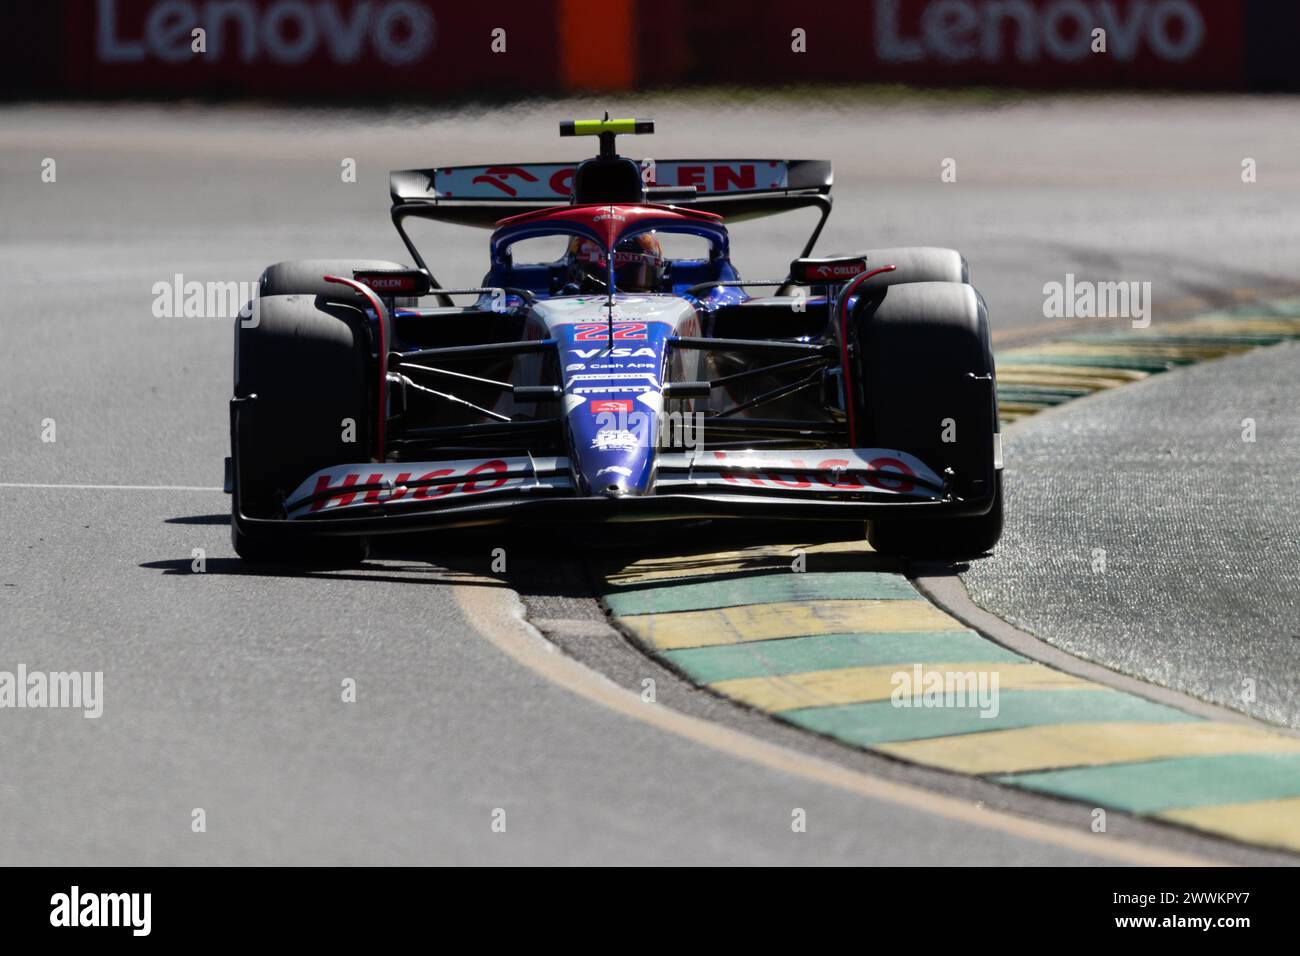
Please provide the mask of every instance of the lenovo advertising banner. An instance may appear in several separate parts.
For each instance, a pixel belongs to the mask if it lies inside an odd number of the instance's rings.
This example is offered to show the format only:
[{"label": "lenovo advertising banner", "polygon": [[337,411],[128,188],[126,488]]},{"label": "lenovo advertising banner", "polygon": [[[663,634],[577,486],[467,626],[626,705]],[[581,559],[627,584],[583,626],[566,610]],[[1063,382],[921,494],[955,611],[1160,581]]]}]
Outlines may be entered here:
[{"label": "lenovo advertising banner", "polygon": [[1300,21],[1300,5],[1249,0],[836,0],[801,5],[784,0],[654,0],[535,0],[525,3],[478,4],[440,0],[9,0],[0,37],[0,79],[8,96],[234,96],[338,100],[395,98],[446,102],[469,96],[508,97],[719,84],[756,87],[808,83],[898,83],[935,86],[1223,90],[1300,87],[1300,59],[1292,52]]},{"label": "lenovo advertising banner", "polygon": [[424,2],[420,0],[97,0],[63,4],[63,73],[69,93],[98,95],[237,94],[253,96],[340,97],[391,94],[439,99],[469,92],[519,96],[557,88],[557,36],[549,5],[521,5],[502,18],[499,7],[489,4]]},{"label": "lenovo advertising banner", "polygon": [[[1243,27],[1246,4],[1211,0],[875,0],[797,5],[784,0],[756,0],[750,3],[696,5],[683,0],[663,0],[642,12],[641,55],[643,81],[759,84],[776,75],[786,83],[867,82],[962,86],[975,84],[1032,88],[1119,87],[1233,89],[1243,87]],[[669,25],[680,18],[690,22],[690,29],[680,34]]]}]

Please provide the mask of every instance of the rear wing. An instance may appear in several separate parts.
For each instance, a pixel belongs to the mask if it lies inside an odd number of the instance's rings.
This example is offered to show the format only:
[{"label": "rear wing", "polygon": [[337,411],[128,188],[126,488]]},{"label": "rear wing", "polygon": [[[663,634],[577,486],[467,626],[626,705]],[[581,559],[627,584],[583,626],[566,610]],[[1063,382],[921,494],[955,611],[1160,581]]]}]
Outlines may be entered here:
[{"label": "rear wing", "polygon": [[[519,213],[569,202],[578,162],[446,167],[395,171],[389,175],[394,219],[414,216],[480,227],[492,227],[498,220]],[[672,204],[716,213],[734,221],[810,206],[828,209],[833,167],[828,160],[657,160],[652,167],[642,164],[647,175],[653,171],[646,184],[672,190],[694,190],[694,196],[673,193]]]}]

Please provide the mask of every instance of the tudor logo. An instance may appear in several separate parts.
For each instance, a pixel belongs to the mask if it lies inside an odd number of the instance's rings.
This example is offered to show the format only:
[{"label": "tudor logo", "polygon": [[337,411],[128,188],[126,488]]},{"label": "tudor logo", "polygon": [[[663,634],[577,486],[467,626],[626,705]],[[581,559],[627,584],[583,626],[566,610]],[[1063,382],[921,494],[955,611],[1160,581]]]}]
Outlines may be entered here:
[{"label": "tudor logo", "polygon": [[96,48],[99,61],[108,64],[131,64],[154,60],[177,64],[192,59],[191,31],[198,26],[207,30],[207,50],[202,59],[210,63],[229,61],[294,66],[324,54],[333,64],[355,64],[369,53],[390,66],[407,66],[424,58],[435,46],[436,24],[431,10],[415,0],[385,0],[348,4],[335,0],[307,3],[296,0],[273,0],[269,4],[246,0],[158,0],[138,16],[138,6],[119,0],[97,0]]}]

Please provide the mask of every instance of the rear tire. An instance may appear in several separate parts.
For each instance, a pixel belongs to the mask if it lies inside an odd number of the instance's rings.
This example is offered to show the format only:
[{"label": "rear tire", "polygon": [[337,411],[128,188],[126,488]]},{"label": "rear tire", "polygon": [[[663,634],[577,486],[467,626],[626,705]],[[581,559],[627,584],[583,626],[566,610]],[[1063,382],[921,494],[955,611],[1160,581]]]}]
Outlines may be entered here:
[{"label": "rear tire", "polygon": [[[352,279],[354,271],[373,271],[404,270],[410,267],[383,260],[322,259],[318,260],[291,260],[273,264],[265,269],[259,281],[259,296],[263,298],[289,294],[294,295],[321,296],[338,301],[350,301],[363,304],[367,301],[360,293],[342,284],[326,282],[323,277],[329,275]],[[400,297],[394,300],[397,306],[415,306],[416,298]]]},{"label": "rear tire", "polygon": [[[329,565],[365,560],[369,543],[362,537],[307,538],[278,533],[272,528],[243,526],[239,515],[257,518],[283,518],[283,502],[309,475],[322,468],[350,461],[368,461],[371,413],[370,382],[372,366],[366,318],[356,307],[307,295],[277,295],[259,299],[256,326],[235,322],[235,411],[232,415],[233,498],[232,537],[235,550],[244,560]],[[345,418],[355,422],[354,442],[345,442]]]},{"label": "rear tire", "polygon": [[875,288],[923,282],[940,282],[966,284],[971,282],[969,266],[964,257],[954,250],[940,247],[895,247],[897,248],[863,250],[848,254],[866,256],[868,270],[892,264],[896,266],[894,271],[881,274],[870,280],[870,285]]},{"label": "rear tire", "polygon": [[961,517],[918,518],[907,515],[869,522],[868,541],[882,554],[966,559],[989,551],[999,539],[1003,524],[1001,474],[994,467],[994,444],[998,426],[995,376],[986,307],[975,289],[961,282],[918,282],[872,290],[853,314],[850,333],[855,345],[855,407],[859,445],[909,451],[942,476],[950,472],[956,495],[983,512]]},{"label": "rear tire", "polygon": [[[870,280],[872,290],[898,285],[923,282],[971,283],[968,261],[955,250],[938,247],[897,247],[895,248],[860,250],[831,254],[844,257],[865,256],[869,270],[889,265],[895,265],[894,271],[879,274]],[[777,295],[786,296],[793,294],[795,286],[787,285],[778,290]]]}]

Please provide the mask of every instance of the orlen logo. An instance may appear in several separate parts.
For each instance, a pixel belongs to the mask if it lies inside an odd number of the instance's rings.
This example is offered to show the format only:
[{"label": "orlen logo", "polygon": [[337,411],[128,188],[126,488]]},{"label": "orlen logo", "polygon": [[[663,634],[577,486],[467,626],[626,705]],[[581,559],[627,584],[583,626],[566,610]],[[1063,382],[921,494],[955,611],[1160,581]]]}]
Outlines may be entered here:
[{"label": "orlen logo", "polygon": [[865,271],[865,265],[862,261],[849,264],[825,264],[815,267],[812,271],[815,276],[822,279],[851,278]]},{"label": "orlen logo", "polygon": [[973,0],[932,0],[920,11],[918,32],[909,35],[900,23],[900,0],[876,0],[874,24],[875,52],[883,62],[898,63],[931,61],[962,62],[970,61],[1035,63],[1043,59],[1073,63],[1091,55],[1092,31],[1098,27],[1107,31],[1107,55],[1124,62],[1135,60],[1144,45],[1161,60],[1182,62],[1199,53],[1207,30],[1202,14],[1190,0],[1132,0],[1124,5],[1112,0],[1071,0],[980,2]]},{"label": "orlen logo", "polygon": [[273,0],[264,4],[249,0],[161,0],[149,7],[138,30],[129,32],[119,19],[119,0],[97,0],[97,56],[105,64],[141,63],[151,58],[172,64],[199,58],[191,51],[192,30],[201,26],[207,33],[203,62],[219,62],[233,56],[243,63],[266,62],[285,65],[299,65],[324,51],[334,64],[356,63],[367,50],[389,65],[402,66],[421,60],[435,45],[436,23],[430,10],[416,0],[361,0],[343,12],[336,0],[309,3],[298,0]]},{"label": "orlen logo", "polygon": [[514,176],[526,182],[534,183],[538,181],[537,177],[524,168],[516,166],[495,166],[487,168],[483,174],[474,177],[472,181],[475,184],[485,184],[493,186],[509,196],[514,197],[518,195],[518,190],[507,183],[506,178]]},{"label": "orlen logo", "polygon": [[399,293],[406,292],[418,294],[421,290],[421,284],[415,276],[399,275],[380,275],[372,273],[356,273],[355,280],[380,293]]},{"label": "orlen logo", "polygon": [[590,404],[590,410],[593,414],[614,413],[626,413],[632,410],[633,402],[629,399],[610,399],[606,400],[593,400]]}]

